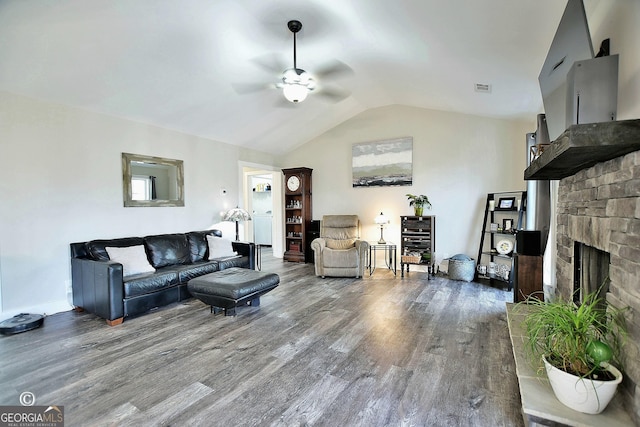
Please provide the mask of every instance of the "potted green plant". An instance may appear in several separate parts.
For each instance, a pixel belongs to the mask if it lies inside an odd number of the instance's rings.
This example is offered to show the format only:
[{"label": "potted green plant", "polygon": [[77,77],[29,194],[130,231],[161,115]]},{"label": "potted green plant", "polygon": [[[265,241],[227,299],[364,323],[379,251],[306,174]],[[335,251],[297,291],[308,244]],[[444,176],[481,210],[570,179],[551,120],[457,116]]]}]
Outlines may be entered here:
[{"label": "potted green plant", "polygon": [[623,310],[610,306],[605,308],[603,301],[599,296],[600,292],[596,291],[585,296],[584,301],[580,304],[559,299],[544,301],[533,298],[519,304],[526,312],[524,324],[528,340],[525,344],[525,351],[534,367],[539,367],[541,358],[554,393],[560,402],[573,409],[584,413],[595,414],[602,412],[613,396],[618,385],[622,380],[622,374],[614,365],[621,367],[619,356],[622,340],[627,336]]},{"label": "potted green plant", "polygon": [[426,195],[420,195],[406,194],[407,198],[409,201],[409,206],[414,206],[414,212],[415,216],[422,216],[423,212],[423,208],[426,206],[429,210],[432,206]]}]

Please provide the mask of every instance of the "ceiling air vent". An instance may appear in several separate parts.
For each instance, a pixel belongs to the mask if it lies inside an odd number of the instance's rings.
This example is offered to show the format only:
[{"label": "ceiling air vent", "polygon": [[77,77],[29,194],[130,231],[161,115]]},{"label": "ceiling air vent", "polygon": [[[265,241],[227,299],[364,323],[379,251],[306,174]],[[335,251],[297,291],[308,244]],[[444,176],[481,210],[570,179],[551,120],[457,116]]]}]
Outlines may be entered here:
[{"label": "ceiling air vent", "polygon": [[476,92],[485,93],[490,93],[491,91],[491,86],[490,84],[486,84],[476,83],[475,86],[475,90]]}]

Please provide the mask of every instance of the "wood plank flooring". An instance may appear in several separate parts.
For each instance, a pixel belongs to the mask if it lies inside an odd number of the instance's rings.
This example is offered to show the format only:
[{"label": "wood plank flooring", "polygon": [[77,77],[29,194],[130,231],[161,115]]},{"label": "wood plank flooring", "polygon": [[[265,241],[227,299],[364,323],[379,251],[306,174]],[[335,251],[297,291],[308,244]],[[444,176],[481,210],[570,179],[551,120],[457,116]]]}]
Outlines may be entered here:
[{"label": "wood plank flooring", "polygon": [[264,251],[262,270],[280,274],[280,286],[261,298],[261,306],[239,308],[236,318],[210,314],[209,307],[194,299],[175,304],[111,327],[92,314],[69,312],[48,316],[42,328],[20,334],[0,337],[0,405],[18,405],[19,394],[27,390],[35,394],[38,405],[64,405],[66,426],[215,426],[523,426],[519,393],[506,321],[505,302],[512,300],[512,293],[480,284],[438,279],[426,281],[426,273],[411,271],[403,280],[382,267],[363,279],[314,277],[312,264],[285,263]]}]

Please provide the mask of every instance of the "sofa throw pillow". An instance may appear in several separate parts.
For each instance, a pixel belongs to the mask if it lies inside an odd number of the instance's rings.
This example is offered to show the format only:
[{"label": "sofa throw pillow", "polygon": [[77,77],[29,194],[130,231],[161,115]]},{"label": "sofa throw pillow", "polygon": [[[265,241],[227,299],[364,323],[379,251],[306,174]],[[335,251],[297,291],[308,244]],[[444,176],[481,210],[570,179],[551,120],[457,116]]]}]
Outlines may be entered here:
[{"label": "sofa throw pillow", "polygon": [[235,256],[238,254],[233,250],[232,243],[230,240],[214,236],[208,235],[206,236],[209,250],[209,255],[208,259],[211,260],[227,257]]},{"label": "sofa throw pillow", "polygon": [[342,240],[332,239],[326,238],[325,241],[327,247],[331,249],[347,249],[351,248],[355,246],[355,239],[348,239]]},{"label": "sofa throw pillow", "polygon": [[143,245],[138,246],[120,247],[105,247],[111,261],[117,262],[123,264],[123,276],[125,277],[138,274],[155,272],[155,269],[150,265]]}]

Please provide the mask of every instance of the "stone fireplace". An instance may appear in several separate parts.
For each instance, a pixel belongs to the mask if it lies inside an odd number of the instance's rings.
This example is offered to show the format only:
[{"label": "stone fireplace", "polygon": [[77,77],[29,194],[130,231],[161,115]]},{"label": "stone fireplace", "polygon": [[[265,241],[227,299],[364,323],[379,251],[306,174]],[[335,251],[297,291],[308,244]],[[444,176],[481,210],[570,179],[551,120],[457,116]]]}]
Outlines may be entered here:
[{"label": "stone fireplace", "polygon": [[[629,335],[622,353],[625,366],[625,377],[623,387],[619,389],[636,424],[640,424],[640,209],[640,151],[635,151],[593,165],[561,179],[558,192],[556,241],[557,247],[557,292],[565,299],[571,299],[581,270],[590,268],[605,270],[610,280],[606,299],[608,304],[618,307],[631,307],[628,317]],[[577,255],[582,250],[575,247],[594,247],[594,258],[600,258],[593,263],[605,264],[608,257],[608,269],[604,266],[586,267],[577,265]]]}]

